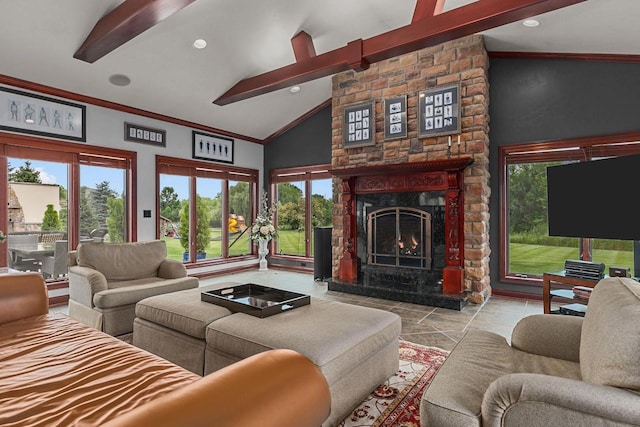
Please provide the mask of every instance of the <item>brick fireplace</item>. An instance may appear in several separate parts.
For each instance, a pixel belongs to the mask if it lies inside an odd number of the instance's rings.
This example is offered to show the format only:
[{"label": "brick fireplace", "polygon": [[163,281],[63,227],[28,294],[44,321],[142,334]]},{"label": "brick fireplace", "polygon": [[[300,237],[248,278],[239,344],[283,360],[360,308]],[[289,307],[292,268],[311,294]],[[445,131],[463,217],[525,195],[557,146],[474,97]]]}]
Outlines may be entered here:
[{"label": "brick fireplace", "polygon": [[[370,69],[360,72],[349,71],[334,76],[332,107],[332,172],[334,176],[334,211],[332,279],[328,289],[403,301],[459,309],[467,302],[482,303],[490,295],[489,274],[489,240],[488,103],[488,59],[482,36],[470,36],[371,65]],[[461,123],[460,145],[455,134],[452,145],[446,135],[418,139],[417,122],[418,91],[460,82]],[[374,101],[375,136],[373,145],[347,148],[343,144],[343,110],[346,105]],[[407,138],[384,140],[384,99],[407,95]],[[372,234],[372,223],[386,225],[382,235]]]}]

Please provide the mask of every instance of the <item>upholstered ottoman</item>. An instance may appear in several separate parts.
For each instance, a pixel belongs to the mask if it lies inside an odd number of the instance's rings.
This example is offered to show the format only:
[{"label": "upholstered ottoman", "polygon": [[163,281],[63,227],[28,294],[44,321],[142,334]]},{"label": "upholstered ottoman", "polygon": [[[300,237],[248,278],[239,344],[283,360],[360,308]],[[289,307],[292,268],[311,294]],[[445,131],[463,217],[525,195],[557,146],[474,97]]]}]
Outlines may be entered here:
[{"label": "upholstered ottoman", "polygon": [[293,349],[303,354],[317,365],[329,383],[332,403],[331,415],[324,425],[333,426],[343,419],[376,387],[396,372],[399,366],[398,341],[401,328],[401,321],[399,316],[391,312],[321,299],[312,298],[310,305],[305,306],[264,318],[260,318],[241,313],[219,318],[209,324],[206,329],[205,374],[209,373],[252,355],[271,349]]},{"label": "upholstered ottoman", "polygon": [[199,375],[204,375],[205,327],[215,320],[232,314],[229,310],[223,307],[200,301],[201,291],[217,289],[223,286],[232,286],[238,283],[223,284],[207,286],[146,298],[137,303],[135,310],[136,315],[133,326],[133,344],[172,362]]}]

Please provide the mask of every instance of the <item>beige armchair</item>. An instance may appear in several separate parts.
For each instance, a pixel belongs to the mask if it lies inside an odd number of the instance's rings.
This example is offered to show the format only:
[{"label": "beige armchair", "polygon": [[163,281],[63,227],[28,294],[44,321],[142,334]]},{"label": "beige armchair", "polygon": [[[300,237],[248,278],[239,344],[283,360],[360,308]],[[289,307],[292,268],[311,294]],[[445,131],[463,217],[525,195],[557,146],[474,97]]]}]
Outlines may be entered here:
[{"label": "beige armchair", "polygon": [[68,257],[69,295],[69,315],[75,319],[115,336],[131,332],[135,315],[135,304],[142,299],[152,296],[198,287],[198,278],[188,277],[185,266],[179,261],[167,259],[166,243],[161,240],[146,242],[124,243],[80,243],[76,251],[70,252]]},{"label": "beige armchair", "polygon": [[640,425],[640,284],[633,279],[616,277],[601,280],[593,291],[585,318],[552,314],[527,316],[515,326],[510,346],[502,336],[485,331],[469,331],[453,350],[424,393],[420,409],[422,426],[527,426],[623,426]]}]

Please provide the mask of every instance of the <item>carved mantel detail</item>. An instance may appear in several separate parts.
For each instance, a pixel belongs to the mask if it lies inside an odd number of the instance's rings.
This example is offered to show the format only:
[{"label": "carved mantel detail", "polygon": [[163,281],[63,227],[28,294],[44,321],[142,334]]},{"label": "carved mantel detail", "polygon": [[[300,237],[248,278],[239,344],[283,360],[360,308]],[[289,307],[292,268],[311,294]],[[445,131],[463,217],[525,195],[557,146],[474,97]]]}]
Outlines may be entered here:
[{"label": "carved mantel detail", "polygon": [[427,191],[445,191],[445,232],[446,264],[443,273],[443,289],[445,293],[459,293],[463,290],[464,256],[464,234],[463,183],[464,169],[474,161],[470,157],[407,164],[372,166],[333,170],[331,174],[342,179],[343,253],[340,262],[339,279],[344,280],[356,279],[358,274],[357,269],[356,222],[355,203],[357,194],[363,194],[389,192]]}]

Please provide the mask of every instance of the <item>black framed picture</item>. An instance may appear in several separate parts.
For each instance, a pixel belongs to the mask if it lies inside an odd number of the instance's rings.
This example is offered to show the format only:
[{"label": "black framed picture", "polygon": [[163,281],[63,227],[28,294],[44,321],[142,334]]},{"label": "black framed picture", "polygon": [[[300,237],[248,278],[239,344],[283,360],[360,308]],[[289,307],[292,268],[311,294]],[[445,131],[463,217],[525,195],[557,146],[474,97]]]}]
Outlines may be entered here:
[{"label": "black framed picture", "polygon": [[83,105],[4,87],[0,87],[0,129],[16,132],[75,141],[86,142],[86,107]]},{"label": "black framed picture", "polygon": [[193,153],[192,157],[195,159],[199,159],[234,164],[234,141],[233,139],[216,135],[204,133],[197,131],[192,131],[193,139]]},{"label": "black framed picture", "polygon": [[398,138],[403,138],[407,136],[407,97],[405,96],[396,97],[385,100],[384,105],[385,129],[384,137],[386,141]]},{"label": "black framed picture", "polygon": [[128,141],[144,143],[159,146],[166,147],[166,131],[142,126],[125,122],[124,135],[124,139]]},{"label": "black framed picture", "polygon": [[460,133],[460,84],[443,86],[419,92],[419,96],[418,101],[419,105],[418,114],[419,121],[418,132],[418,137],[428,137],[444,135],[456,134]]},{"label": "black framed picture", "polygon": [[344,107],[344,115],[343,122],[344,126],[343,131],[344,138],[343,139],[345,148],[375,145],[375,130],[374,103],[368,102]]}]

